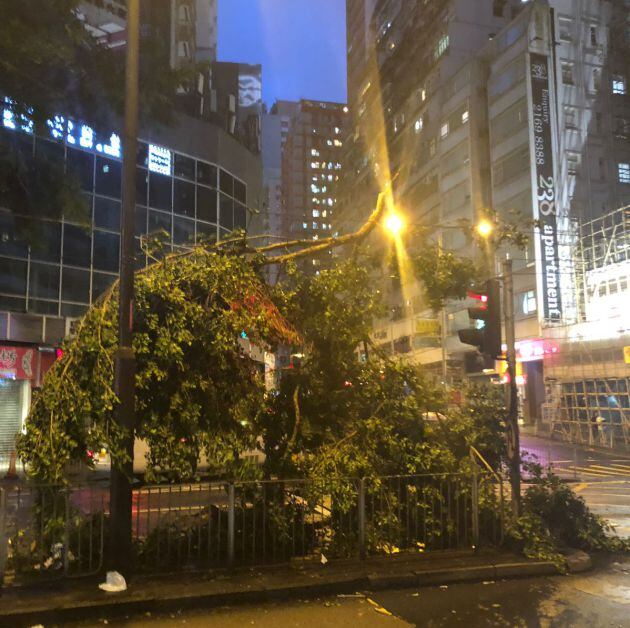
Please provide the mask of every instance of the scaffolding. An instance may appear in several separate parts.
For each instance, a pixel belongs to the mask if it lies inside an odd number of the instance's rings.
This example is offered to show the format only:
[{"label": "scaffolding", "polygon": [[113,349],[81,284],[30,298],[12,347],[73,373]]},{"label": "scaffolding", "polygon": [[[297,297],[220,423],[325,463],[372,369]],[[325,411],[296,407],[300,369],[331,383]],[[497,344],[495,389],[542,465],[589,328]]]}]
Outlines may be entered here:
[{"label": "scaffolding", "polygon": [[574,254],[574,280],[577,309],[577,320],[544,329],[544,337],[558,349],[546,354],[544,366],[546,393],[546,401],[542,409],[543,421],[551,432],[571,442],[609,447],[630,448],[630,293],[627,288],[630,281],[630,205],[579,225]]}]

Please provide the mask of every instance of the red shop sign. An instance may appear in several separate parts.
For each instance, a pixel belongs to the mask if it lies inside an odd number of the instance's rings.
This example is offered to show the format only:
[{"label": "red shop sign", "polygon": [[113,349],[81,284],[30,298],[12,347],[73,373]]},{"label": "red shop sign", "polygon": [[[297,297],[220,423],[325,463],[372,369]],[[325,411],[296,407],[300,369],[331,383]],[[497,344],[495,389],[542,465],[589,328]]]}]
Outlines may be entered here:
[{"label": "red shop sign", "polygon": [[0,346],[0,377],[24,380],[30,380],[35,378],[36,370],[36,349],[34,348],[7,346]]}]

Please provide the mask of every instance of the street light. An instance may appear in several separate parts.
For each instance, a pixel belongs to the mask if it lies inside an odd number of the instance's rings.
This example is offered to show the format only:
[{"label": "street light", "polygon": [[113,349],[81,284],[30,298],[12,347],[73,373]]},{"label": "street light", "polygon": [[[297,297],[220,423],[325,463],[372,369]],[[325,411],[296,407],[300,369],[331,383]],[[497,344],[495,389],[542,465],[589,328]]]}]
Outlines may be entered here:
[{"label": "street light", "polygon": [[486,238],[490,236],[494,229],[493,223],[486,219],[482,219],[476,226],[475,228],[477,232],[481,237]]},{"label": "street light", "polygon": [[405,228],[405,221],[403,217],[399,214],[393,211],[391,211],[385,218],[384,226],[391,236],[398,237]]}]

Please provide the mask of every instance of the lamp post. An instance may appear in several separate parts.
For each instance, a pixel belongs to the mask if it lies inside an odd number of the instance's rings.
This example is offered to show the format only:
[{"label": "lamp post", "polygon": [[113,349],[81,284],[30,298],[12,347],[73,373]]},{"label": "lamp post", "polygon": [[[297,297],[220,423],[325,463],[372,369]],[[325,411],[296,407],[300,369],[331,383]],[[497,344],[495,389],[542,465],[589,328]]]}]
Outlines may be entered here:
[{"label": "lamp post", "polygon": [[132,552],[132,489],[134,430],[135,422],[135,363],[133,351],[134,257],[134,224],[138,121],[140,0],[127,0],[127,31],[122,188],[121,239],[118,330],[119,340],[115,363],[115,391],[119,401],[116,411],[116,422],[123,433],[122,446],[127,459],[121,466],[112,466],[110,481],[110,548],[108,562],[111,568],[124,573],[129,569]]}]

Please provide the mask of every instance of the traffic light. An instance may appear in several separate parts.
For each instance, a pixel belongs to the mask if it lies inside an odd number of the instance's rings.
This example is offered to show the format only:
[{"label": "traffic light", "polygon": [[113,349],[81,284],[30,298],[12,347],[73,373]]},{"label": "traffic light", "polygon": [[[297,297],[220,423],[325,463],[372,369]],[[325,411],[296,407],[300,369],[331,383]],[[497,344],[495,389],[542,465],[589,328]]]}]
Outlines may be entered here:
[{"label": "traffic light", "polygon": [[476,323],[472,328],[457,331],[459,338],[462,343],[477,347],[481,353],[498,359],[502,354],[501,345],[501,320],[500,287],[498,279],[490,279],[485,283],[483,293],[469,293],[468,296],[479,301],[479,305],[468,309],[469,318]]}]

